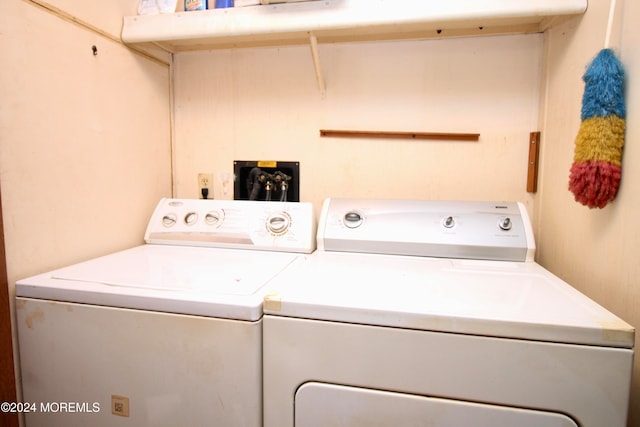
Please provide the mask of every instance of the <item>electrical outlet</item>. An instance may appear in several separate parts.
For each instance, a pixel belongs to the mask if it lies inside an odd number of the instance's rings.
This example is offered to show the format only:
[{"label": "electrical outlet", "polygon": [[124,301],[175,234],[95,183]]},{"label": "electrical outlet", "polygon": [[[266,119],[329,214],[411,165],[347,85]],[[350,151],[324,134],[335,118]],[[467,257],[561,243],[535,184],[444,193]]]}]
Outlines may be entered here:
[{"label": "electrical outlet", "polygon": [[213,199],[213,173],[198,173],[198,192],[199,198],[205,199]]}]

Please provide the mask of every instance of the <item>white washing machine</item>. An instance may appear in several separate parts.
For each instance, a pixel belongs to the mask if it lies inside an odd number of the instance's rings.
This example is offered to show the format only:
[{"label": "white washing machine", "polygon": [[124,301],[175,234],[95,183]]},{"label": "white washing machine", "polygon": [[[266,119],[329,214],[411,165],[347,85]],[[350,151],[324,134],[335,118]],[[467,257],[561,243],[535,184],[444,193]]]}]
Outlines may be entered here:
[{"label": "white washing machine", "polygon": [[264,427],[410,426],[473,427],[625,427],[633,361],[634,329],[533,261],[534,246],[530,223],[523,205],[511,203],[326,199],[318,227],[318,250],[304,262],[279,276],[265,299],[264,340]]},{"label": "white washing machine", "polygon": [[312,205],[305,203],[162,199],[154,212],[146,231],[144,245],[19,281],[16,285],[17,322],[25,418],[27,427],[114,426],[234,426],[262,427],[262,300],[273,278],[303,259],[315,249],[315,230]]}]

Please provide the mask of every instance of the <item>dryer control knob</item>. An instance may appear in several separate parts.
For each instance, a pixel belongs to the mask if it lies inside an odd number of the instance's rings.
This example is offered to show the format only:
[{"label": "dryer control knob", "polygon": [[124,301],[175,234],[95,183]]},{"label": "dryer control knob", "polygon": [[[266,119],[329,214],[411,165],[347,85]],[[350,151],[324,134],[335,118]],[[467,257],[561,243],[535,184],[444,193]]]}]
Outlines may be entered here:
[{"label": "dryer control knob", "polygon": [[501,230],[507,231],[511,229],[512,227],[512,222],[510,218],[508,217],[504,217],[506,218],[501,219],[498,224]]},{"label": "dryer control knob", "polygon": [[291,225],[291,219],[289,215],[285,212],[278,212],[280,213],[271,214],[267,219],[266,224],[267,230],[271,233],[275,235],[281,235],[286,233],[289,229]]},{"label": "dryer control knob", "polygon": [[447,216],[447,217],[443,219],[442,223],[445,228],[453,228],[455,225],[455,219],[451,216]]},{"label": "dryer control knob", "polygon": [[363,222],[364,220],[363,216],[359,213],[354,211],[350,211],[344,215],[343,220],[344,225],[349,228],[356,228],[360,226]]}]

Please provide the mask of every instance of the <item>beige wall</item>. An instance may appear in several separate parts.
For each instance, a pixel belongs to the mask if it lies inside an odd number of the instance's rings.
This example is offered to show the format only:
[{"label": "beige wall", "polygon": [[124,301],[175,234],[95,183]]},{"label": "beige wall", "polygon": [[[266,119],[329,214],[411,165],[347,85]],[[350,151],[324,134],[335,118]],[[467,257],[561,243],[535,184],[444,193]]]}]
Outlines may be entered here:
[{"label": "beige wall", "polygon": [[[11,296],[16,279],[141,243],[148,217],[160,197],[171,195],[169,68],[133,54],[121,44],[73,24],[23,0],[2,0],[0,4],[0,50],[2,54],[2,68],[0,72],[0,171],[7,264]],[[132,1],[101,2],[100,14],[90,13],[86,2],[59,2],[70,12],[98,27],[118,35],[122,15],[133,13]],[[94,56],[90,48],[97,45],[98,55]]]},{"label": "beige wall", "polygon": [[[159,197],[170,195],[170,154],[169,68],[132,53],[122,45],[94,32],[70,23],[26,1],[10,0],[1,2],[2,30],[0,40],[3,56],[3,69],[0,75],[0,87],[4,95],[1,115],[0,175],[2,187],[9,276],[13,279],[141,242],[147,219]],[[84,2],[76,2],[80,7],[75,15],[82,19],[96,19],[90,24],[105,27],[117,36],[121,30],[113,26],[114,20],[120,24],[123,13],[134,13],[121,1],[103,9],[102,20],[83,11]],[[91,50],[93,44],[99,50],[95,57]]]},{"label": "beige wall", "polygon": [[[587,12],[582,18],[574,19],[550,31],[546,39],[547,65],[547,96],[543,132],[541,172],[542,177],[537,218],[538,260],[549,269],[636,327],[640,326],[640,264],[637,259],[640,248],[640,223],[637,216],[640,211],[640,192],[636,186],[640,181],[640,69],[638,18],[640,14],[640,3],[636,1],[618,1],[618,12],[611,44],[619,53],[627,74],[626,82],[627,130],[624,150],[622,183],[616,201],[601,210],[591,210],[575,202],[571,193],[567,190],[569,170],[573,161],[574,141],[580,125],[581,99],[584,87],[581,78],[586,66],[604,45],[609,5],[608,0],[590,0]],[[640,426],[640,358],[636,357],[629,426]]]},{"label": "beige wall", "polygon": [[[310,49],[304,46],[181,53],[175,57],[176,118],[176,183],[178,196],[197,197],[197,172],[232,172],[233,160],[264,160],[301,161],[301,199],[315,203],[318,209],[324,198],[341,196],[455,199],[518,199],[532,207],[532,198],[526,191],[526,179],[529,133],[538,129],[538,103],[542,70],[542,35],[375,43],[319,45],[320,60],[326,83],[326,97],[322,97],[317,87]],[[480,132],[480,142],[459,142],[320,138],[319,129],[455,132]],[[222,197],[219,181],[215,180],[214,197]]]}]

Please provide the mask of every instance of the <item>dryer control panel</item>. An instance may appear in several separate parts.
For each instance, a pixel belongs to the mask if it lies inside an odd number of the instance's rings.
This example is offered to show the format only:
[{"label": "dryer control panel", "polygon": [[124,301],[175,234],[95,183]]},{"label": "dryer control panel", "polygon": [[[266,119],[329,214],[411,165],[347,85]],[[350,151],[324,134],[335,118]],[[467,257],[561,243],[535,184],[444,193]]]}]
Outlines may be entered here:
[{"label": "dryer control panel", "polygon": [[532,230],[526,209],[522,204],[514,202],[488,202],[466,201],[348,199],[327,199],[324,203],[318,229],[318,246],[320,250],[455,258],[515,261],[533,261],[535,248]]},{"label": "dryer control panel", "polygon": [[310,253],[315,249],[315,224],[312,203],[261,202],[253,201],[192,199],[167,199],[160,200],[149,222],[144,238],[147,243],[245,249]]}]

